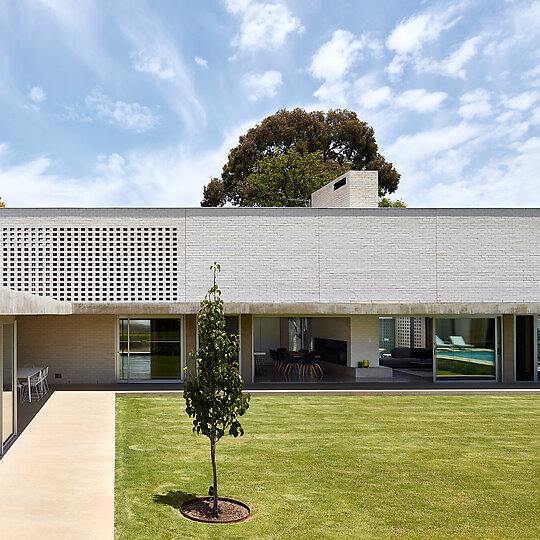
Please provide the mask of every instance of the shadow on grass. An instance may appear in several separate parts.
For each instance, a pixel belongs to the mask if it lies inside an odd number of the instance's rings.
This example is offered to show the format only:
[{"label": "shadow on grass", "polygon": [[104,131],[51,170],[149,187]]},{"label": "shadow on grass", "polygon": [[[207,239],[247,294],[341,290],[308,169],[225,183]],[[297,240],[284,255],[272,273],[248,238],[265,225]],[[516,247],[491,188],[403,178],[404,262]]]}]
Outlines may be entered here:
[{"label": "shadow on grass", "polygon": [[153,501],[159,504],[168,505],[172,507],[177,508],[184,502],[187,500],[192,499],[197,497],[197,495],[179,490],[177,491],[170,490],[165,494],[157,494],[153,496]]}]

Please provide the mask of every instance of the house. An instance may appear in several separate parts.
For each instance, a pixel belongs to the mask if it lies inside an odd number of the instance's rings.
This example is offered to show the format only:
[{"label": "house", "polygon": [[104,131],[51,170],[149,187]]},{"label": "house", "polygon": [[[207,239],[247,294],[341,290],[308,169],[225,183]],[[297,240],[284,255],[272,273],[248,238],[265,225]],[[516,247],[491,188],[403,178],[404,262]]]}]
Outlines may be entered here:
[{"label": "house", "polygon": [[[394,380],[395,369],[380,365],[379,318],[416,317],[427,321],[425,350],[431,353],[429,380],[537,381],[536,342],[537,315],[540,311],[540,209],[458,209],[378,208],[377,172],[352,170],[313,194],[311,208],[5,208],[0,210],[0,305],[4,331],[3,386],[5,394],[15,390],[15,365],[47,365],[52,384],[104,384],[139,381],[182,381],[189,351],[197,344],[196,315],[200,301],[211,284],[210,265],[216,260],[222,267],[218,282],[223,294],[229,330],[241,335],[240,370],[248,384],[274,380],[271,352],[280,348],[292,352],[314,349],[326,375],[323,380]],[[370,368],[357,367],[367,359]],[[4,406],[4,418],[12,408]]]}]

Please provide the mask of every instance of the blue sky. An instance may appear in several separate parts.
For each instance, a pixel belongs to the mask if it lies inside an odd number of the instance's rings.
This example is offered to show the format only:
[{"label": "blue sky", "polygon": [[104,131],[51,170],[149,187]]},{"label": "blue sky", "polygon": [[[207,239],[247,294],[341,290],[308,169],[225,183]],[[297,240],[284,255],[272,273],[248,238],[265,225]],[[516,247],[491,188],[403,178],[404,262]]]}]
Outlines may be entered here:
[{"label": "blue sky", "polygon": [[247,129],[281,108],[303,107],[310,110],[348,107],[373,126],[380,150],[403,176],[396,196],[417,207],[478,206],[540,206],[540,1],[473,0],[460,2],[276,0],[161,0],[157,2],[134,0],[0,0],[0,195],[8,206],[199,206],[204,185],[220,172],[229,151]]}]

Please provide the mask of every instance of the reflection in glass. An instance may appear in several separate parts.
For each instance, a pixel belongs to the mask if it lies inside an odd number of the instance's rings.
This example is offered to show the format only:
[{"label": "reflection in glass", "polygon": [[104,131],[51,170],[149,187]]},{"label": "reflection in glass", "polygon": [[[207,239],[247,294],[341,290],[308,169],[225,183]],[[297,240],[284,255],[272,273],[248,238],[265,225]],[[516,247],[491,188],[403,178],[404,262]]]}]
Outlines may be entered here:
[{"label": "reflection in glass", "polygon": [[538,321],[540,321],[540,316],[537,315],[537,371],[537,380],[540,381],[540,325]]},{"label": "reflection in glass", "polygon": [[235,336],[239,335],[239,317],[235,315],[229,316],[231,315],[227,315],[226,317],[225,315],[225,329],[226,333],[230,336],[237,335]]},{"label": "reflection in glass", "polygon": [[14,433],[14,392],[13,381],[14,359],[14,351],[13,324],[0,325],[3,332],[3,346],[2,350],[3,356],[3,386],[1,396],[2,400],[2,441],[5,443],[9,437]]},{"label": "reflection in glass", "polygon": [[496,359],[495,318],[457,318],[455,319],[435,319],[435,341],[434,346],[436,359],[437,379],[470,378],[496,379]]},{"label": "reflection in glass", "polygon": [[141,380],[156,379],[181,379],[181,354],[180,319],[164,319],[135,319],[131,320],[125,319],[120,319],[120,378],[125,379],[137,379]]}]

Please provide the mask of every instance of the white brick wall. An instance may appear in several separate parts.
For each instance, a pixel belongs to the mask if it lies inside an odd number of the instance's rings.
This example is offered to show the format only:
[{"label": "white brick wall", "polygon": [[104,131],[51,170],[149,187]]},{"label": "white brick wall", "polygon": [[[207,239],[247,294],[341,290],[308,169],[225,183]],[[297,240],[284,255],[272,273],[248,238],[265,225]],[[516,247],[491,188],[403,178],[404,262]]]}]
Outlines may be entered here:
[{"label": "white brick wall", "polygon": [[[381,209],[265,208],[171,209],[8,209],[0,210],[0,283],[14,289],[70,300],[77,296],[79,301],[161,301],[198,302],[211,284],[210,264],[216,260],[222,267],[219,283],[226,301],[288,303],[311,302],[335,303],[362,302],[540,302],[540,209]],[[87,244],[84,258],[76,235],[64,236],[64,246],[49,245],[40,239],[38,229],[77,228],[79,238],[93,228],[92,254]],[[133,239],[141,232],[141,242],[116,244],[109,239],[125,228],[132,228]],[[152,236],[145,236],[144,229],[161,228],[170,232],[169,240],[152,244]],[[20,229],[12,241],[11,229]],[[95,227],[102,228],[97,242]]]}]

